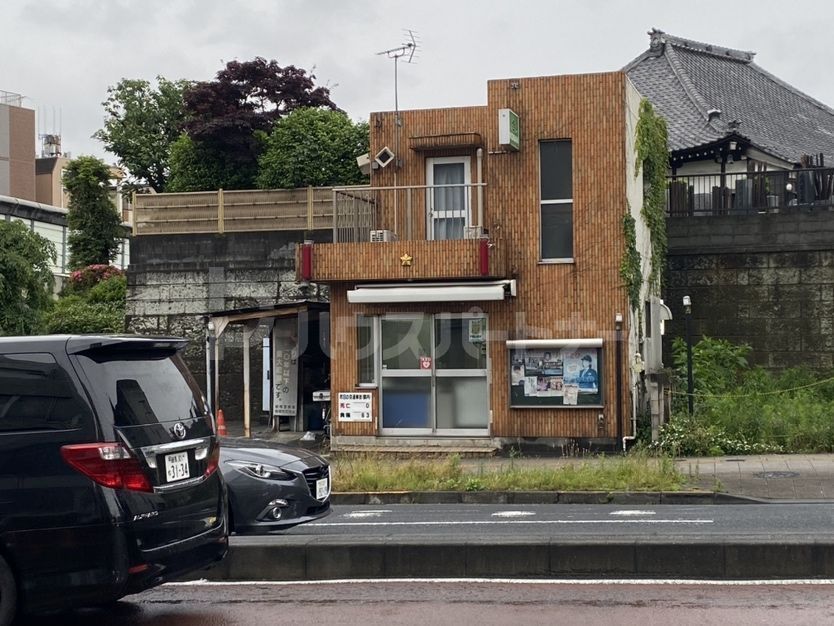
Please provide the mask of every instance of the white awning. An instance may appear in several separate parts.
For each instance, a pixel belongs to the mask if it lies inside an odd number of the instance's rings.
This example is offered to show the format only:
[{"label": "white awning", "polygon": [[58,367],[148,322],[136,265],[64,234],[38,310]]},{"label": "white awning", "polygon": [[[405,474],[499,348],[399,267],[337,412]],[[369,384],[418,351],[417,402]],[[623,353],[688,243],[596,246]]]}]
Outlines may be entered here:
[{"label": "white awning", "polygon": [[569,339],[540,339],[518,340],[506,340],[507,347],[511,349],[537,349],[583,347],[587,348],[594,347],[602,347],[603,343],[602,338],[573,338]]},{"label": "white awning", "polygon": [[347,292],[348,302],[359,304],[394,303],[449,302],[498,301],[505,299],[509,295],[515,295],[515,281],[506,280],[497,282],[474,284],[470,283],[460,284],[420,284],[370,285],[359,285],[354,289]]}]

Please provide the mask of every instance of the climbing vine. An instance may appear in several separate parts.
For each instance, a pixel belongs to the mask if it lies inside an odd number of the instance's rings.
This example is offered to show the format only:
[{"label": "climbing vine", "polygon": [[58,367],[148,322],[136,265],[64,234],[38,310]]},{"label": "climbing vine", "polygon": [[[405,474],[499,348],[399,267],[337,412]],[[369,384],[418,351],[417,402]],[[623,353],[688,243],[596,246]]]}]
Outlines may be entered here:
[{"label": "climbing vine", "polygon": [[[637,171],[642,167],[644,192],[644,199],[641,213],[650,232],[651,252],[651,273],[649,279],[650,290],[656,294],[660,293],[666,261],[667,243],[665,209],[667,172],[669,167],[668,136],[665,120],[655,113],[652,106],[646,98],[641,101],[636,131]],[[632,288],[629,283],[629,294]]]},{"label": "climbing vine", "polygon": [[626,245],[619,271],[621,277],[625,283],[629,301],[632,310],[640,311],[641,291],[642,280],[641,257],[636,244],[636,222],[629,212],[623,216],[623,231]]}]

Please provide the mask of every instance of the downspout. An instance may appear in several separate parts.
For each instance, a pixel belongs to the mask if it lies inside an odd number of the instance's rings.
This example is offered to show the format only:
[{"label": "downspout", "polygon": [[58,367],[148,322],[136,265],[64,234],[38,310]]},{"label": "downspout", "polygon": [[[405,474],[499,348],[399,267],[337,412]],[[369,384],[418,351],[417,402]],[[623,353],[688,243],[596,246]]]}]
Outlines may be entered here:
[{"label": "downspout", "polygon": [[484,225],[483,202],[483,173],[482,169],[483,163],[483,148],[478,148],[476,152],[478,185],[477,194],[478,226],[483,230]]},{"label": "downspout", "polygon": [[615,395],[616,408],[615,410],[616,418],[616,436],[617,440],[622,440],[623,452],[626,448],[626,440],[629,438],[623,434],[623,416],[622,409],[623,395],[622,391],[623,375],[622,349],[623,335],[623,314],[617,313],[615,317]]}]

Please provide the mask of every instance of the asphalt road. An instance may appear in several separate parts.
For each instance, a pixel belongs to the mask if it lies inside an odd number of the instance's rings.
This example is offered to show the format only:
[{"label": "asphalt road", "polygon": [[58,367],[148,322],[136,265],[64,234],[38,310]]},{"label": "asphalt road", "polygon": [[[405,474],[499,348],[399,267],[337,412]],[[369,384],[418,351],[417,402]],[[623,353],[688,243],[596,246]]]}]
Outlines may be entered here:
[{"label": "asphalt road", "polygon": [[[756,538],[790,540],[797,538],[834,539],[834,503],[790,503],[781,504],[624,506],[620,505],[478,505],[474,504],[349,506],[334,506],[331,516],[295,528],[274,538],[280,542],[282,537],[333,537],[362,540],[403,537],[442,541],[463,540],[477,536],[482,539],[582,539],[677,538]],[[242,537],[233,541],[247,541]]]},{"label": "asphalt road", "polygon": [[656,625],[765,624],[831,624],[834,616],[830,600],[834,591],[834,581],[810,582],[692,584],[669,581],[620,582],[586,581],[452,581],[370,581],[304,584],[167,585],[130,598],[107,609],[87,610],[24,620],[19,626],[211,626],[292,624],[385,626],[405,624],[428,625],[502,624],[548,625],[557,624],[627,624]]}]

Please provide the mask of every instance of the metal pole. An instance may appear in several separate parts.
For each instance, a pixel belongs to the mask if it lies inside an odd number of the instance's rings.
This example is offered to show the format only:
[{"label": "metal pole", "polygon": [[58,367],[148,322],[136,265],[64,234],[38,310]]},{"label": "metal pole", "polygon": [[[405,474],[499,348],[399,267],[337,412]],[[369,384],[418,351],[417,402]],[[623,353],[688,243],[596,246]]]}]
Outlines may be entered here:
[{"label": "metal pole", "polygon": [[691,417],[694,412],[694,385],[693,376],[692,353],[691,322],[691,300],[688,295],[683,297],[683,301],[685,312],[685,337],[687,349],[687,389],[688,411]]}]

